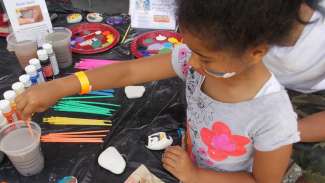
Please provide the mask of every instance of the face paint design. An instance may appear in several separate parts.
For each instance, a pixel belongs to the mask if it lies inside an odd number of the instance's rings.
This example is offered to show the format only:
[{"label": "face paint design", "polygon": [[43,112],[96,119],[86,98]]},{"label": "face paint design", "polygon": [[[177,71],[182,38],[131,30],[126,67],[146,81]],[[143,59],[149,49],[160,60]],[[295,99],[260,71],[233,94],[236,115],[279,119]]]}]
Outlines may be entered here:
[{"label": "face paint design", "polygon": [[224,79],[229,78],[230,78],[236,75],[236,72],[228,72],[230,73],[222,72],[217,72],[207,68],[204,69],[205,73],[206,73],[214,77],[221,78],[226,78]]}]

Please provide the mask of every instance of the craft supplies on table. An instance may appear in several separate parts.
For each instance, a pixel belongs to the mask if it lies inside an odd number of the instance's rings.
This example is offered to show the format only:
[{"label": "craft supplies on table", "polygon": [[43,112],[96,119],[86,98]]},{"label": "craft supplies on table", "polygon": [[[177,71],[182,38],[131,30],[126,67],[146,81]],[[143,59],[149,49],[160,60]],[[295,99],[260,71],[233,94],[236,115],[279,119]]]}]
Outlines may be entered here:
[{"label": "craft supplies on table", "polygon": [[67,112],[78,113],[83,113],[99,115],[104,116],[112,116],[115,111],[117,111],[120,106],[119,104],[110,103],[106,102],[88,101],[84,100],[85,99],[98,99],[113,98],[114,96],[114,90],[101,90],[97,91],[93,91],[87,95],[65,97],[58,101],[58,103],[54,106],[51,108],[55,111]]},{"label": "craft supplies on table", "polygon": [[29,59],[29,64],[35,66],[36,69],[38,73],[39,79],[40,82],[44,82],[45,81],[43,73],[41,64],[39,59],[34,58],[30,60]]},{"label": "craft supplies on table", "polygon": [[178,44],[181,44],[182,40],[182,36],[179,34],[175,32],[169,31],[151,31],[153,32],[148,32],[140,35],[135,38],[131,44],[131,51],[134,56],[138,58],[151,56],[157,54],[161,54],[171,52],[174,46]]},{"label": "craft supplies on table", "polygon": [[45,38],[45,42],[51,44],[55,53],[57,61],[59,68],[63,68],[61,69],[67,68],[71,66],[73,62],[72,59],[72,53],[70,48],[70,44],[72,33],[69,28],[61,27],[55,27],[54,29],[53,27],[53,32],[48,34]]},{"label": "craft supplies on table", "polygon": [[72,32],[71,45],[72,52],[82,54],[91,54],[103,52],[108,50],[112,48],[119,42],[120,36],[119,32],[114,28],[108,25],[99,23],[85,23],[81,24],[77,24],[69,28]]},{"label": "craft supplies on table", "polygon": [[35,58],[38,56],[36,55],[37,49],[37,41],[35,40],[27,40],[19,42],[17,41],[15,36],[13,32],[6,37],[7,45],[7,50],[11,52],[14,52],[18,60],[21,67],[21,68],[25,68],[27,66],[30,59]]},{"label": "craft supplies on table", "polygon": [[47,143],[103,143],[103,139],[106,135],[109,130],[97,130],[93,131],[86,131],[68,132],[50,133],[42,135],[41,137],[41,141]]},{"label": "craft supplies on table", "polygon": [[45,44],[43,44],[42,47],[47,53],[52,66],[54,76],[58,76],[59,74],[60,73],[58,64],[56,56],[54,52],[53,47],[51,44],[47,43]]},{"label": "craft supplies on table", "polygon": [[40,50],[38,50],[37,53],[39,59],[42,67],[42,70],[44,78],[47,81],[49,81],[54,79],[54,74],[51,62],[48,56],[48,54],[46,50],[42,49]]},{"label": "craft supplies on table", "polygon": [[44,158],[40,146],[40,141],[41,129],[37,123],[31,122],[29,127],[27,123],[21,121],[17,122],[11,123],[1,128],[0,133],[0,150],[4,152],[8,157],[18,172],[24,176],[29,176],[34,175],[39,173],[43,170],[44,166]]},{"label": "craft supplies on table", "polygon": [[53,125],[70,125],[87,126],[112,126],[111,122],[112,122],[111,120],[107,120],[91,119],[78,118],[60,117],[55,117],[54,116],[47,118],[43,118],[43,122],[46,123]]},{"label": "craft supplies on table", "polygon": [[94,69],[100,67],[107,65],[118,63],[122,62],[121,61],[113,60],[106,60],[90,59],[82,59],[77,63],[75,64],[74,68],[84,70]]},{"label": "craft supplies on table", "polygon": [[78,181],[76,177],[72,176],[68,176],[64,177],[57,182],[58,183],[78,183]]},{"label": "craft supplies on table", "polygon": [[129,20],[125,17],[123,16],[111,16],[107,18],[106,17],[105,23],[111,25],[122,25],[128,23]]},{"label": "craft supplies on table", "polygon": [[66,17],[67,23],[71,24],[74,23],[78,23],[82,21],[82,15],[79,13],[74,13],[70,14]]},{"label": "craft supplies on table", "polygon": [[88,13],[86,17],[87,21],[90,22],[94,23],[98,23],[103,21],[103,15],[99,13]]}]

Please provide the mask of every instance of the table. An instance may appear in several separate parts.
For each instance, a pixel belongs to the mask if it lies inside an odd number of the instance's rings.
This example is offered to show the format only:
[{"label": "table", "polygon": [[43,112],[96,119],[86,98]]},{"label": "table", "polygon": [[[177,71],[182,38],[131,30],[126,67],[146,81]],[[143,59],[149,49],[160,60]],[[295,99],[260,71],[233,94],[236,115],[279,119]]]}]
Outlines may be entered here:
[{"label": "table", "polygon": [[[7,158],[0,166],[0,181],[6,181],[12,183],[36,183],[55,182],[59,179],[65,176],[73,176],[77,177],[79,182],[85,183],[104,182],[122,182],[142,163],[148,166],[151,171],[166,182],[177,182],[177,180],[165,171],[162,167],[160,163],[161,152],[151,152],[144,147],[143,141],[143,137],[149,133],[166,130],[173,131],[182,126],[182,122],[185,121],[185,103],[183,83],[177,78],[144,84],[147,90],[144,97],[140,99],[128,100],[125,95],[122,89],[116,89],[116,97],[114,101],[122,105],[121,109],[112,117],[113,123],[113,127],[105,140],[105,143],[100,145],[94,144],[42,144],[42,148],[45,158],[45,168],[40,174],[29,177],[24,177],[18,174]],[[2,94],[5,90],[10,89],[11,84],[16,81],[23,72],[18,66],[18,62],[14,55],[6,50],[6,42],[4,38],[0,38],[0,93]],[[99,167],[97,163],[97,158],[100,152],[110,145],[115,145],[127,160],[127,170],[120,176],[116,176]],[[122,54],[120,50],[120,46],[118,46],[110,51],[105,53],[88,56],[78,55],[73,56],[74,62],[84,57],[85,58],[116,59],[120,60],[131,59],[131,56]],[[47,111],[36,115],[33,119],[41,125],[43,132],[51,132],[59,130],[78,130],[79,127],[70,127],[66,126],[54,127],[41,123],[43,116],[49,116],[54,113],[51,109]],[[65,26],[64,15],[59,15],[59,18],[53,22],[55,26]],[[71,68],[63,71],[62,76],[75,70]],[[82,129],[94,129],[94,127],[82,127]],[[126,29],[122,27],[118,30]],[[84,115],[78,115],[79,118]]]}]

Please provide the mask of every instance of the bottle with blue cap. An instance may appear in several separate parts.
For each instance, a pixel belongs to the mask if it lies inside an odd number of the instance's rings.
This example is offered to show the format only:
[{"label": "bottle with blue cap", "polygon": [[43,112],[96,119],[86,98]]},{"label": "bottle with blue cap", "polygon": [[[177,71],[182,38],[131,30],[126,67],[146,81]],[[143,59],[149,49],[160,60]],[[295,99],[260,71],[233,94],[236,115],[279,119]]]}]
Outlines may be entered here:
[{"label": "bottle with blue cap", "polygon": [[35,58],[32,58],[34,59],[29,60],[29,64],[35,66],[39,76],[39,83],[44,82],[45,82],[44,75],[43,77],[42,67],[40,62],[41,61]]},{"label": "bottle with blue cap", "polygon": [[37,72],[36,67],[32,65],[29,65],[25,67],[25,70],[26,74],[30,76],[30,80],[33,86],[34,85],[35,85],[39,83],[39,74]]}]

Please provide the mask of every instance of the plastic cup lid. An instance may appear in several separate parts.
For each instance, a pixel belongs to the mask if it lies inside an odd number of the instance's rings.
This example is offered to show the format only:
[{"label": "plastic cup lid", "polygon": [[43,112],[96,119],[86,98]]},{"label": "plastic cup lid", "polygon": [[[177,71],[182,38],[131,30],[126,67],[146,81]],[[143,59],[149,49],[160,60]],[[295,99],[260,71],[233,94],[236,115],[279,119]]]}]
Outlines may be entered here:
[{"label": "plastic cup lid", "polygon": [[0,100],[0,109],[3,113],[7,113],[11,111],[11,109],[10,102],[7,100]]},{"label": "plastic cup lid", "polygon": [[9,101],[12,102],[15,100],[16,96],[16,95],[15,91],[11,90],[7,90],[9,91],[4,92],[3,96],[5,97],[3,98]]}]

